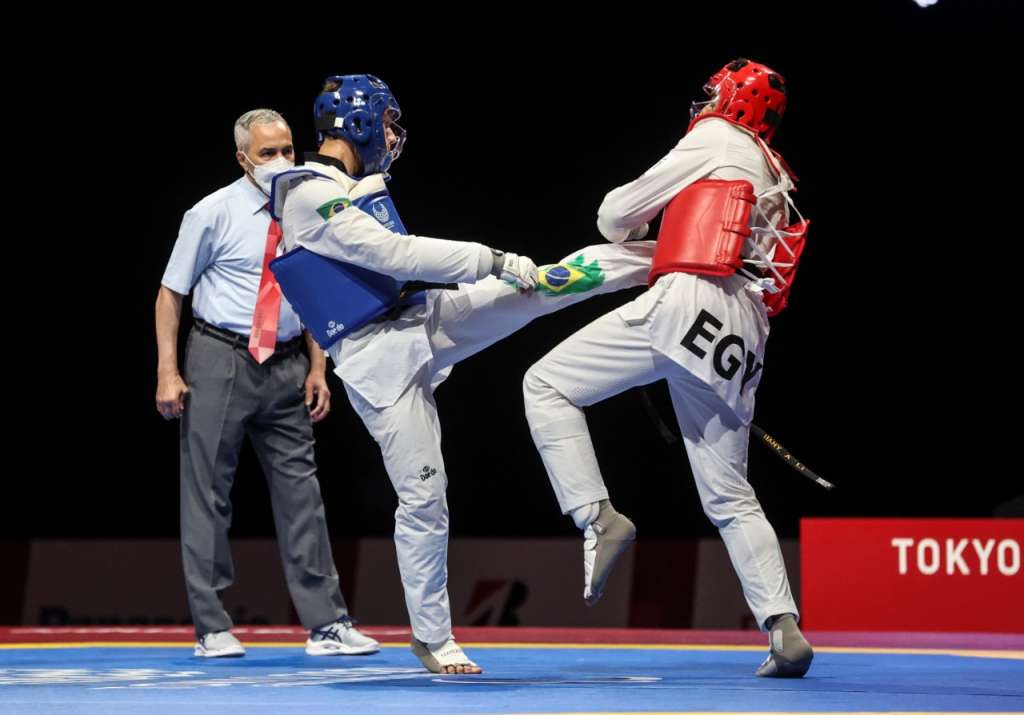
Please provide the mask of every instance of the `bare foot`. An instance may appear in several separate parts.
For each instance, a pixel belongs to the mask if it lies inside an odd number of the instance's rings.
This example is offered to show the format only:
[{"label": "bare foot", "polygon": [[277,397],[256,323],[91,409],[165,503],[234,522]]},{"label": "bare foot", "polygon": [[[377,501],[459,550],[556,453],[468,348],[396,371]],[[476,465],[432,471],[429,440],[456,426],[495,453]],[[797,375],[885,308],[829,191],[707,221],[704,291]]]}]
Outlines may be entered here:
[{"label": "bare foot", "polygon": [[442,674],[480,674],[484,671],[477,665],[459,664],[461,665],[453,665],[443,666],[441,670]]},{"label": "bare foot", "polygon": [[483,672],[479,666],[469,659],[451,636],[445,641],[432,647],[414,637],[411,644],[411,650],[429,671],[434,673],[454,675],[467,674],[479,674]]}]

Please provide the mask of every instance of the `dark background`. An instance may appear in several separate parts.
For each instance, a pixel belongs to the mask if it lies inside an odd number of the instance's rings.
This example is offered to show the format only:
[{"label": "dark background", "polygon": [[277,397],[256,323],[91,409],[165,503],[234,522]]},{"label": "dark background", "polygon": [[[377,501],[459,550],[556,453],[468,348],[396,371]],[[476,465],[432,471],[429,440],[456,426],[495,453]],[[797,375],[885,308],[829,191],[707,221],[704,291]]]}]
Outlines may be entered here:
[{"label": "dark background", "polygon": [[[799,517],[827,515],[986,516],[1024,491],[1018,461],[1020,183],[1009,171],[1020,159],[1024,62],[1019,54],[1021,15],[1013,3],[941,2],[924,10],[907,0],[878,3],[724,5],[717,11],[612,9],[551,12],[475,9],[421,19],[395,7],[311,16],[261,18],[255,8],[222,33],[199,22],[142,21],[130,29],[103,28],[47,35],[38,52],[8,63],[19,125],[7,141],[32,155],[6,194],[19,202],[8,268],[8,420],[0,537],[175,537],[178,526],[177,426],[155,412],[154,298],[184,210],[238,176],[231,124],[246,110],[266,105],[282,112],[292,125],[298,151],[315,150],[311,106],[324,75],[368,71],[386,79],[400,101],[409,140],[390,188],[411,233],[478,241],[548,262],[600,238],[593,221],[605,192],[636,177],[671,148],[685,130],[688,107],[708,75],[738,55],[763,61],[787,77],[791,102],[775,143],[802,180],[795,200],[814,224],[790,309],[773,322],[755,420],[838,489],[827,495],[759,446],[750,447],[750,478],[780,536],[796,536]],[[559,511],[522,415],[521,378],[527,367],[571,332],[632,296],[604,296],[539,321],[458,367],[439,391],[454,536],[574,534]],[[601,464],[617,508],[633,517],[646,537],[709,535],[682,447],[665,444],[633,390],[586,411]],[[316,430],[318,464],[333,536],[387,535],[395,502],[377,450],[331,375],[334,411]],[[247,446],[234,488],[235,536],[268,536],[273,532],[266,489],[254,456]],[[651,391],[670,424],[666,389],[660,383]]]}]

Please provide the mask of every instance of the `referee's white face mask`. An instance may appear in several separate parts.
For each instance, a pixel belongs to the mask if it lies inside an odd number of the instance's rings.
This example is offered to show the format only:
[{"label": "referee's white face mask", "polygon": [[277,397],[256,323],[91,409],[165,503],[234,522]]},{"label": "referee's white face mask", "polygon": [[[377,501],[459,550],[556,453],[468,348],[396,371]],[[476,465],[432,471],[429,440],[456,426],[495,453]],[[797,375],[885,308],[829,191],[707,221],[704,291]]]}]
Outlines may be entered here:
[{"label": "referee's white face mask", "polygon": [[271,193],[273,177],[278,174],[294,167],[294,163],[280,154],[271,160],[261,164],[256,163],[246,154],[244,154],[245,158],[252,166],[251,176],[259,188],[269,197]]}]

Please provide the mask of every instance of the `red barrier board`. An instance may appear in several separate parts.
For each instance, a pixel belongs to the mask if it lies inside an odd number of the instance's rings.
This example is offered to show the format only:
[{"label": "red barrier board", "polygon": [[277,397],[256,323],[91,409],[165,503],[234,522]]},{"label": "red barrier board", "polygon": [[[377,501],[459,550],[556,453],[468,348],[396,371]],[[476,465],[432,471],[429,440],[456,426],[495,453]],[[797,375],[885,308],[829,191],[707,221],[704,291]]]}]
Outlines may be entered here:
[{"label": "red barrier board", "polygon": [[801,576],[802,626],[814,630],[921,631],[1024,633],[1024,572],[1021,553],[1024,542],[1024,519],[843,519],[809,518],[801,520]]}]

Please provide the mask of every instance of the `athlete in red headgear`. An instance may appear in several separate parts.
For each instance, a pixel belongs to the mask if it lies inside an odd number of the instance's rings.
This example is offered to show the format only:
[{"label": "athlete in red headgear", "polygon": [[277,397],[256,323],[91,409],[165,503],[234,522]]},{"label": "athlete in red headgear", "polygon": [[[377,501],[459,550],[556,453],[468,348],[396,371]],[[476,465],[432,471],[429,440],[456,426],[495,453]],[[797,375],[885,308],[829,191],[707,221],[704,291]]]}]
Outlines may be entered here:
[{"label": "athlete in red headgear", "polygon": [[669,154],[637,179],[608,193],[598,212],[598,228],[609,241],[619,242],[646,234],[647,223],[665,209],[647,293],[573,334],[528,370],[524,382],[527,418],[562,510],[584,531],[584,599],[590,604],[600,598],[614,562],[635,538],[635,525],[612,508],[581,409],[634,386],[666,379],[705,513],[719,529],[759,627],[770,634],[770,653],[756,674],[771,677],[801,677],[809,668],[814,653],[797,626],[798,617],[777,538],[747,480],[747,449],[756,388],[761,377],[770,316],[784,308],[802,248],[807,222],[790,225],[792,174],[768,146],[785,112],[787,93],[783,77],[766,66],[740,58],[722,68],[704,85],[710,100],[697,105],[687,133]]}]

